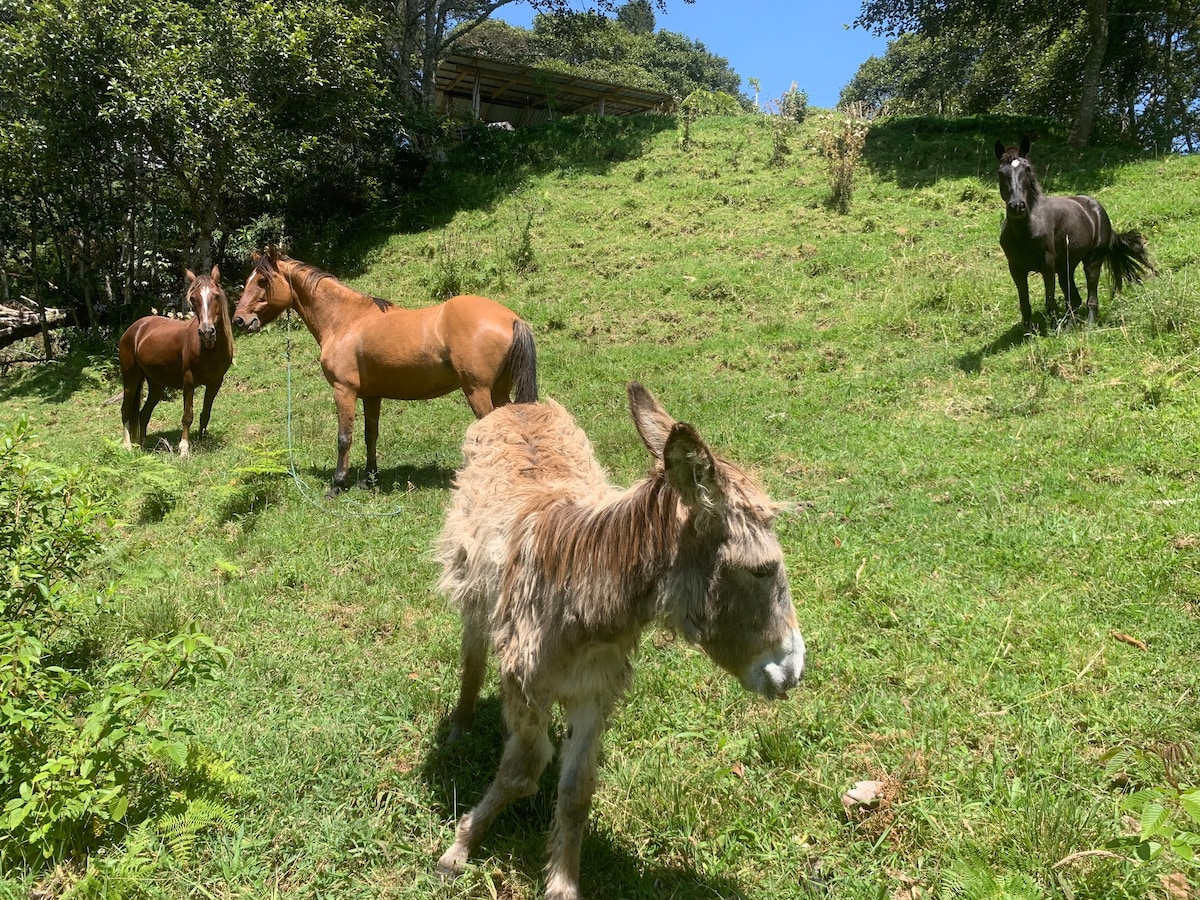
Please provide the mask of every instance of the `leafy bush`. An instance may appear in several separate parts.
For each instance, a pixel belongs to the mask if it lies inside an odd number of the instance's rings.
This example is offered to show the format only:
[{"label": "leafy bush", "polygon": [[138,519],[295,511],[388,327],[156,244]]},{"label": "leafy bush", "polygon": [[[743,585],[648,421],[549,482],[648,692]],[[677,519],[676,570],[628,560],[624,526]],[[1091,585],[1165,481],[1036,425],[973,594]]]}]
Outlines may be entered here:
[{"label": "leafy bush", "polygon": [[798,89],[796,82],[792,82],[790,89],[781,96],[779,103],[779,113],[781,117],[800,123],[804,121],[807,115],[807,109],[808,98],[807,93]]},{"label": "leafy bush", "polygon": [[189,733],[157,709],[171,685],[210,679],[225,664],[227,653],[195,627],[177,636],[129,642],[121,658],[102,672],[94,684],[84,678],[84,665],[97,654],[79,636],[88,606],[101,607],[107,596],[88,596],[73,586],[85,563],[100,547],[101,528],[112,524],[107,498],[82,469],[59,469],[33,460],[21,448],[30,438],[27,419],[0,430],[0,558],[7,560],[0,588],[0,792],[0,868],[80,859],[123,836],[127,829],[170,809],[169,788],[160,784],[163,771],[189,769]]}]

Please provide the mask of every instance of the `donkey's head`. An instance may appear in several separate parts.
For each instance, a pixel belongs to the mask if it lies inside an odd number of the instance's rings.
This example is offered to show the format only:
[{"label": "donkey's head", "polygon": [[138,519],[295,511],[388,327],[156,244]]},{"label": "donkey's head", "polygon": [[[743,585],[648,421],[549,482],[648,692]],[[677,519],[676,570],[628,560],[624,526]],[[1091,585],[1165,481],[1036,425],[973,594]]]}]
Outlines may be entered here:
[{"label": "donkey's head", "polygon": [[1006,213],[1009,218],[1018,219],[1027,217],[1036,196],[1040,192],[1032,165],[1027,158],[1030,148],[1030,138],[1023,136],[1019,147],[1005,147],[1001,141],[997,140],[994,146],[994,151],[1000,163],[998,176],[1000,193],[1006,205]]},{"label": "donkey's head", "polygon": [[263,253],[252,254],[253,267],[244,287],[234,315],[234,322],[238,328],[254,333],[276,318],[292,304],[291,286],[287,278],[280,270],[278,264],[281,257],[273,247]]},{"label": "donkey's head", "polygon": [[745,689],[771,697],[781,697],[801,680],[805,663],[805,645],[797,624],[780,545],[772,524],[780,508],[749,475],[714,455],[691,425],[675,422],[650,393],[635,381],[627,388],[633,417],[645,445],[661,463],[665,478],[680,498],[680,544],[664,585],[664,612],[673,626],[723,668],[736,676]]},{"label": "donkey's head", "polygon": [[215,264],[208,275],[197,276],[190,269],[184,271],[189,285],[185,295],[197,318],[199,336],[204,348],[211,349],[215,348],[218,335],[217,328],[223,328],[228,334],[228,300],[221,286],[220,273],[219,269]]}]

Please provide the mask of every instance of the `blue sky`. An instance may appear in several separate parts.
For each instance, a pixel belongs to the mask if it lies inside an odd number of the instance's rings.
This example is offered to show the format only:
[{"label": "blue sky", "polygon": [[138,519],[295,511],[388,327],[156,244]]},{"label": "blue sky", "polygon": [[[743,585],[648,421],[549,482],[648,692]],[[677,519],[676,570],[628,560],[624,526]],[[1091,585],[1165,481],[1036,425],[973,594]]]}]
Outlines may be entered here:
[{"label": "blue sky", "polygon": [[[667,12],[656,12],[658,28],[680,33],[703,43],[710,52],[728,59],[730,65],[743,79],[743,92],[753,97],[747,78],[756,76],[761,82],[760,102],[779,98],[794,82],[807,93],[810,106],[835,107],[841,88],[851,79],[863,61],[886,51],[886,39],[876,38],[861,29],[847,28],[860,11],[860,2],[841,0],[697,0],[691,4],[678,0],[667,0]],[[521,27],[530,27],[534,13],[526,3],[520,2],[502,7],[493,17]],[[577,7],[586,8],[582,0]]]}]

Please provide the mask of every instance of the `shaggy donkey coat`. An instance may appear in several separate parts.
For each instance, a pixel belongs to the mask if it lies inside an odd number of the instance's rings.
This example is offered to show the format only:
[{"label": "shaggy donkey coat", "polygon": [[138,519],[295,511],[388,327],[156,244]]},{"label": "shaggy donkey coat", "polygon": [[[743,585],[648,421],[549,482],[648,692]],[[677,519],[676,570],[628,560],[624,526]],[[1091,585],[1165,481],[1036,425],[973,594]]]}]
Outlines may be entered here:
[{"label": "shaggy donkey coat", "polygon": [[463,460],[437,550],[445,570],[438,586],[462,609],[462,690],[451,720],[451,741],[471,724],[490,649],[497,655],[508,736],[497,775],[480,803],[460,819],[454,842],[437,864],[444,876],[460,874],[497,814],[512,800],[532,794],[554,751],[547,733],[554,703],[562,706],[566,727],[545,895],[552,900],[577,899],[581,840],[596,782],[599,747],[609,714],[631,679],[631,658],[643,629],[656,618],[664,621],[756,693],[778,698],[801,680],[805,647],[797,625],[780,546],[771,524],[779,507],[749,475],[712,453],[691,425],[675,422],[643,387],[632,382],[627,392],[636,428],[655,461],[651,475],[625,492],[611,485],[595,460],[590,442],[568,413],[554,401],[504,406],[469,427]]}]

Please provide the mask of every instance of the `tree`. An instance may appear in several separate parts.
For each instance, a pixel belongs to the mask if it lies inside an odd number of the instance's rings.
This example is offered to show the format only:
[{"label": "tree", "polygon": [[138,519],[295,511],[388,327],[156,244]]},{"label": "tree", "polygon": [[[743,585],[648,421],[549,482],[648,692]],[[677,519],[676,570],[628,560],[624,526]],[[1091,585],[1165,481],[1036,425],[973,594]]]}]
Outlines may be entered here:
[{"label": "tree", "polygon": [[640,35],[648,35],[654,33],[656,26],[656,18],[650,3],[646,0],[630,0],[617,10],[616,19],[630,33]]},{"label": "tree", "polygon": [[990,0],[864,0],[856,25],[894,38],[883,58],[868,60],[843,93],[843,100],[887,93],[892,108],[928,112],[1017,112],[1071,122],[1071,141],[1080,146],[1097,133],[1136,139],[1147,145],[1192,147],[1196,142],[1196,111],[1200,103],[1200,67],[1195,66],[1200,38],[1200,8],[1184,0],[1089,0],[1085,8],[1065,0],[1026,0],[1019,4],[996,4]]}]

